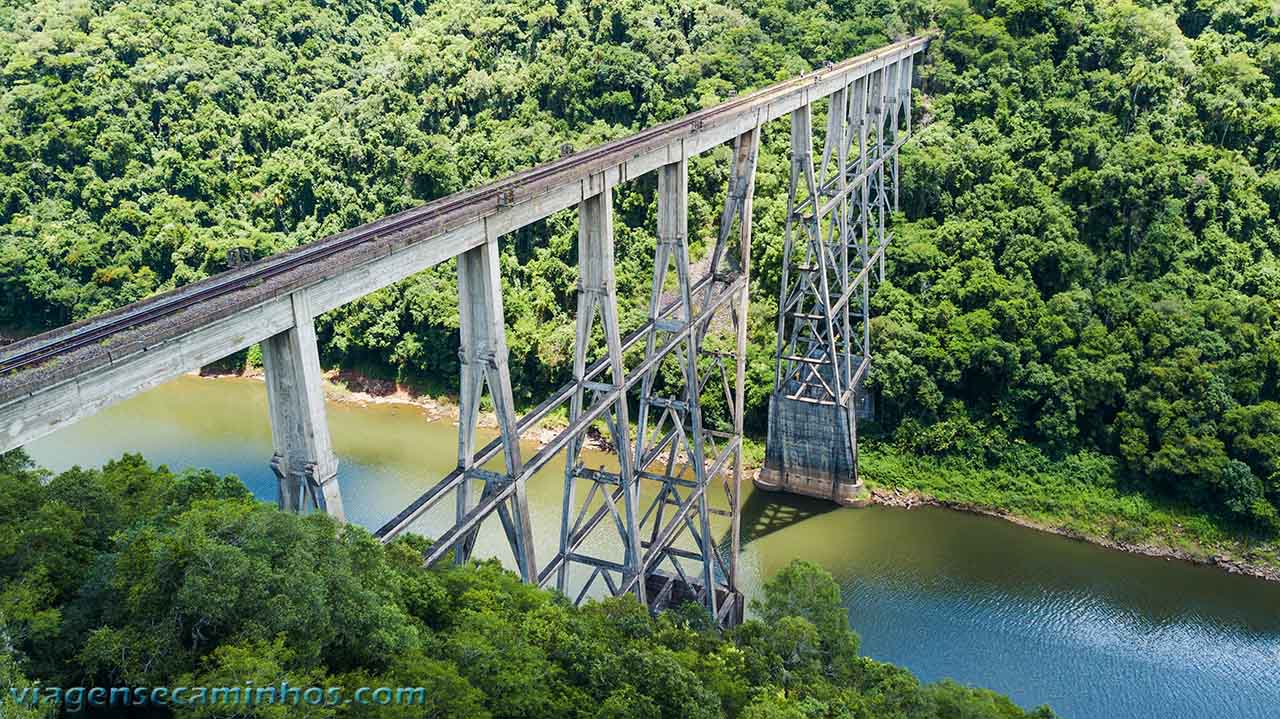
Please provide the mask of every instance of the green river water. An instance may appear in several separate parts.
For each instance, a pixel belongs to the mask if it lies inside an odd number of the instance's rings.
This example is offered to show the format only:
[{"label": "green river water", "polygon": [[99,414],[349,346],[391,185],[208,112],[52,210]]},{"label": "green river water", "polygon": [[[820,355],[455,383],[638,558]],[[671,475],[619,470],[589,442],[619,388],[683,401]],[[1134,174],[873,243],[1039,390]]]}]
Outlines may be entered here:
[{"label": "green river water", "polygon": [[[1022,528],[999,520],[936,509],[836,509],[827,503],[747,491],[744,497],[740,569],[747,595],[794,557],[808,558],[824,565],[841,583],[853,626],[861,633],[865,654],[908,667],[926,681],[946,677],[995,689],[1027,706],[1049,703],[1061,716],[1075,719],[1280,717],[1280,585],[1189,564],[1133,556]],[[34,459],[52,469],[97,465],[128,450],[174,468],[197,466],[238,475],[258,497],[274,501],[275,483],[267,464],[271,453],[264,384],[256,380],[183,377],[27,446]],[[341,466],[339,477],[349,520],[376,529],[455,465],[457,428],[448,420],[429,420],[424,410],[406,405],[340,403],[329,405],[330,426]],[[562,464],[547,467],[529,487],[540,561],[555,552],[561,511]],[[496,522],[483,533],[476,552],[508,559]],[[414,529],[430,536],[448,522],[444,513],[426,516]]]}]

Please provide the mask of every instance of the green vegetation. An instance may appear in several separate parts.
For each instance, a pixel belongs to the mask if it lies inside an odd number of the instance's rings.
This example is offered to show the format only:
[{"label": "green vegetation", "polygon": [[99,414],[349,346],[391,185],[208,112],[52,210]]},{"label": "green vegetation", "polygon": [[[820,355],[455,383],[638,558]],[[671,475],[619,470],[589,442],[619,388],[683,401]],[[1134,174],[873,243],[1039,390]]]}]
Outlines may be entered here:
[{"label": "green vegetation", "polygon": [[[1280,144],[1280,32],[1271,5],[1199,0],[1179,4],[999,2],[982,14],[953,3],[940,9],[937,22],[946,34],[922,111],[934,119],[908,154],[905,208],[912,221],[901,230],[891,288],[879,293],[879,372],[886,426],[900,449],[915,454],[960,456],[978,465],[1037,466],[1039,452],[1060,464],[1060,502],[1106,495],[1118,471],[1126,488],[1140,487],[1268,536],[1280,529],[1280,284],[1280,227]],[[1107,461],[1079,452],[1098,452],[1118,460],[1115,469],[1078,469]]]},{"label": "green vegetation", "polygon": [[[941,29],[915,102],[919,139],[904,151],[902,200],[888,284],[876,295],[874,387],[879,394],[881,448],[974,476],[1028,474],[978,491],[912,480],[912,486],[1020,511],[1028,495],[1054,506],[1029,511],[1098,528],[1128,521],[1159,535],[1166,518],[1108,508],[1141,502],[1194,518],[1193,540],[1208,545],[1230,536],[1274,543],[1280,528],[1280,37],[1272,3],[1231,1],[895,0],[819,3],[773,0],[426,2],[213,2],[0,0],[0,326],[48,328],[220,272],[227,248],[246,247],[263,256],[558,156],[562,143],[584,148],[929,26]],[[456,288],[452,265],[442,265],[326,315],[318,328],[326,361],[447,393],[456,385]],[[562,212],[506,241],[503,267],[514,380],[522,402],[534,403],[569,375],[576,271],[574,215]],[[762,434],[769,390],[786,182],[785,125],[768,127],[757,180],[754,303],[748,390],[751,429]],[[647,296],[655,220],[651,177],[618,191],[618,274],[625,326],[639,323]],[[692,163],[690,231],[696,257],[707,248],[726,165],[723,151]],[[1105,471],[1075,472],[1080,464],[1105,463]]]},{"label": "green vegetation", "polygon": [[[428,707],[306,707],[308,717],[577,717],[805,719],[818,717],[1010,719],[1053,716],[1046,708],[1028,715],[1000,695],[947,682],[923,686],[907,671],[857,655],[858,643],[832,578],[815,565],[795,562],[766,586],[754,618],[726,635],[708,626],[705,612],[694,605],[653,618],[631,596],[574,607],[561,596],[530,587],[494,562],[426,570],[420,560],[428,541],[412,535],[384,547],[360,527],[339,525],[323,515],[294,516],[252,499],[238,479],[189,470],[176,476],[131,454],[98,470],[72,470],[53,477],[35,469],[19,452],[0,456],[0,677],[11,678],[17,668],[48,686],[254,686],[337,687],[425,687]],[[175,711],[175,717],[280,717],[300,715],[290,706]]]},{"label": "green vegetation", "polygon": [[[0,336],[75,321],[224,270],[227,249],[246,247],[262,257],[557,157],[563,143],[582,149],[928,27],[940,29],[915,100],[919,138],[903,152],[902,206],[874,330],[879,417],[863,460],[872,481],[1002,510],[1124,543],[1148,542],[1278,565],[1280,522],[1280,23],[1266,0],[895,0],[845,1],[355,0],[0,0]],[[652,618],[628,599],[579,608],[520,583],[494,564],[423,570],[420,537],[381,546],[362,529],[282,514],[252,500],[236,479],[153,468],[137,457],[49,478],[15,454],[0,459],[0,684],[268,684],[428,686],[433,716],[1024,717],[1002,697],[948,683],[924,686],[903,670],[862,658],[828,576],[799,564],[775,578],[754,610],[759,619],[721,636],[690,611]],[[448,263],[327,314],[318,323],[325,361],[447,394],[456,383],[456,283]],[[504,241],[503,269],[514,377],[521,402],[534,403],[569,375],[576,276],[575,216],[563,212]],[[748,405],[752,432],[764,433],[787,181],[786,126],[768,127],[758,173]],[[639,323],[648,294],[656,184],[650,177],[617,192],[617,269],[626,327]],[[690,232],[696,258],[707,250],[726,167],[723,150],[692,162]],[[0,696],[4,716],[42,715],[14,707]],[[313,716],[364,716],[349,705]]]},{"label": "green vegetation", "polygon": [[914,492],[952,507],[984,509],[1026,519],[1037,525],[1107,544],[1145,547],[1160,554],[1170,550],[1195,559],[1243,563],[1264,572],[1280,567],[1280,555],[1273,539],[1243,531],[1232,521],[1207,513],[1190,503],[1171,500],[1134,488],[1121,477],[1118,460],[1086,451],[1051,460],[1036,452],[1024,452],[1024,463],[1007,460],[995,466],[981,466],[960,457],[912,457],[895,448],[874,444],[863,448],[861,459],[864,479],[874,488]]}]

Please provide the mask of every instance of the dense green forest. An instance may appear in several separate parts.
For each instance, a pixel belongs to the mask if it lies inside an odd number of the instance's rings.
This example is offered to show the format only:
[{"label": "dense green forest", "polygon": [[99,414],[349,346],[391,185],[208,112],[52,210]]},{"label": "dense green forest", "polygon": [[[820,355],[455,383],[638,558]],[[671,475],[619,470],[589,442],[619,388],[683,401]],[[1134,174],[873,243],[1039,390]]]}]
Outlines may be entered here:
[{"label": "dense green forest", "polygon": [[[562,143],[584,148],[928,27],[940,28],[915,99],[918,139],[904,151],[903,203],[888,283],[876,296],[874,387],[881,397],[877,435],[894,453],[1035,475],[1066,465],[1068,492],[1122,486],[1203,510],[1234,527],[1272,537],[1280,526],[1280,265],[1280,19],[1268,0],[1111,1],[1017,0],[554,2],[535,0],[232,2],[5,0],[0,15],[0,320],[16,334],[57,326],[223,270],[227,248],[248,247],[261,257],[558,156]],[[328,314],[319,323],[325,359],[448,393],[456,383],[456,283],[446,264]],[[534,403],[569,374],[575,282],[575,217],[566,212],[516,234],[503,247],[513,372],[521,401]],[[768,395],[788,163],[784,122],[769,127],[758,173],[749,400],[754,431],[762,432]],[[626,323],[638,323],[649,283],[654,222],[653,181],[618,191],[618,269]],[[705,250],[725,172],[724,152],[693,162],[690,229],[696,252]]]},{"label": "dense green forest", "polygon": [[1280,262],[1280,21],[1274,3],[1201,1],[1182,4],[999,2],[986,14],[952,6],[937,15],[947,36],[931,75],[925,111],[936,118],[909,154],[904,240],[894,255],[894,288],[876,297],[885,319],[877,327],[882,354],[877,374],[902,447],[1004,458],[1025,442],[1055,456],[1087,448],[1114,456],[1130,471],[1177,497],[1275,531],[1280,497]]},{"label": "dense green forest", "polygon": [[282,706],[190,708],[174,712],[180,717],[357,717],[683,719],[729,717],[748,719],[869,718],[1010,719],[1053,716],[1047,708],[1029,715],[999,695],[947,682],[923,686],[907,671],[860,656],[835,581],[816,565],[796,562],[773,578],[753,607],[756,617],[724,635],[709,625],[704,609],[693,605],[654,617],[631,596],[574,607],[562,596],[526,585],[495,562],[427,570],[420,559],[427,540],[411,535],[384,546],[361,527],[340,525],[324,515],[297,516],[254,500],[239,480],[198,470],[175,475],[132,454],[96,470],[74,469],[50,478],[17,452],[0,456],[0,675],[5,684],[0,715],[36,718],[48,713],[14,706],[7,689],[39,679],[44,686],[244,686],[345,687],[350,698],[357,687],[424,687],[427,706]]}]

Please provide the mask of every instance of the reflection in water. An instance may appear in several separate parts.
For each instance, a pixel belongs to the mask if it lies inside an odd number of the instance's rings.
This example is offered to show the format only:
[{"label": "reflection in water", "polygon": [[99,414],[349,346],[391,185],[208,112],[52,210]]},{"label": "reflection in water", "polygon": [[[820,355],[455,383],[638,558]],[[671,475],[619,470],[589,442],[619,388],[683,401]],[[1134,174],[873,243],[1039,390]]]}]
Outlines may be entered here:
[{"label": "reflection in water", "polygon": [[[1280,702],[1280,586],[1206,568],[1128,555],[1024,529],[998,520],[935,509],[839,510],[824,501],[752,492],[746,488],[742,518],[744,591],[750,596],[766,578],[797,556],[821,563],[837,577],[867,655],[907,666],[927,681],[945,677],[997,689],[1025,705],[1049,703],[1064,717],[1087,719],[1118,717],[1274,717]],[[263,384],[250,380],[206,380],[187,376],[29,446],[32,456],[52,469],[98,464],[127,450],[174,467],[201,466],[239,475],[259,498],[274,499],[275,483],[267,464],[271,453]],[[439,479],[456,463],[456,429],[448,422],[427,422],[417,407],[330,405],[330,420],[348,517],[374,528]],[[528,490],[540,558],[557,550],[563,466],[548,466]],[[496,522],[481,535],[477,553],[511,559]],[[414,527],[429,535],[447,524],[452,508],[442,507]]]}]

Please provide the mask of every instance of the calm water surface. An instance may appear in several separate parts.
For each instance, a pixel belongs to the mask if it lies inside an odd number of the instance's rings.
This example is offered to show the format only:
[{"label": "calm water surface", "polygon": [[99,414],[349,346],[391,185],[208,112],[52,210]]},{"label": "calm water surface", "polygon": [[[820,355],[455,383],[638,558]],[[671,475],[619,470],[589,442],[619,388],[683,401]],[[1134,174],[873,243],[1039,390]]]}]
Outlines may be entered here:
[{"label": "calm water surface", "polygon": [[[1079,719],[1146,718],[1280,717],[1280,586],[1200,567],[1127,555],[1028,530],[996,520],[933,509],[835,510],[826,503],[748,492],[743,507],[743,583],[748,595],[795,556],[818,561],[837,577],[867,655],[906,666],[926,681],[947,677],[1004,692],[1026,707],[1048,702],[1062,717]],[[54,470],[97,464],[131,450],[173,467],[199,466],[237,475],[261,498],[274,500],[275,482],[267,464],[271,453],[263,383],[251,380],[212,380],[186,376],[28,446],[35,459]],[[330,404],[329,419],[341,466],[339,476],[349,519],[376,528],[454,466],[457,429],[448,421],[428,422],[422,410],[407,406]],[[529,488],[540,558],[554,553],[558,535],[562,467],[548,467]],[[496,523],[484,533],[476,551],[510,560]],[[432,535],[448,520],[443,513],[425,517],[414,529]]]}]

